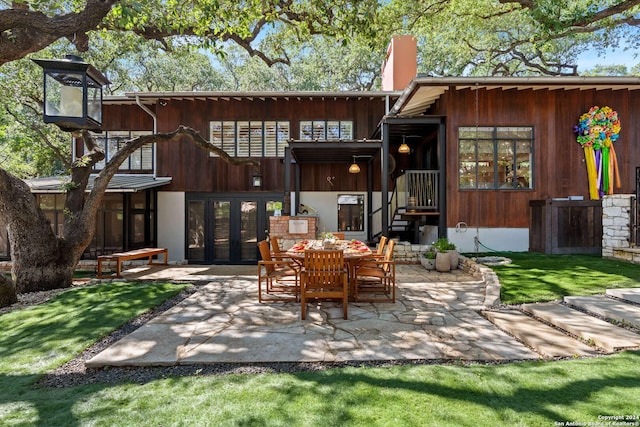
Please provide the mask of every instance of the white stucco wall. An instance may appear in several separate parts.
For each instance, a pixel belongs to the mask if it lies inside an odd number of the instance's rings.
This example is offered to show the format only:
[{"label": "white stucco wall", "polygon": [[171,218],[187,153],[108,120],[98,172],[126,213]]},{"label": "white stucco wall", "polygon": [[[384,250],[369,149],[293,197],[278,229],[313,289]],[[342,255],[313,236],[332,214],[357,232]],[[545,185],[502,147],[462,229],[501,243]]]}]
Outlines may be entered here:
[{"label": "white stucco wall", "polygon": [[185,193],[181,192],[158,192],[158,237],[158,247],[168,247],[169,261],[182,261],[186,259],[185,254]]},{"label": "white stucco wall", "polygon": [[[351,192],[347,191],[343,192],[300,192],[300,202],[303,204],[316,210],[318,217],[318,234],[327,231],[338,231],[338,220],[337,203],[338,195],[346,194],[363,195],[364,197],[365,214],[364,221],[365,223],[364,230],[366,230],[368,220],[366,211],[367,203],[367,196],[366,192]],[[366,240],[366,231],[358,232],[345,231],[345,239],[351,239]]]},{"label": "white stucco wall", "polygon": [[[479,248],[479,252],[487,252],[492,250],[501,251],[526,252],[529,248],[529,228],[479,228],[478,235],[480,244]],[[475,252],[475,246],[476,228],[468,227],[470,228],[448,228],[447,232],[449,240],[455,244],[460,252]]]}]

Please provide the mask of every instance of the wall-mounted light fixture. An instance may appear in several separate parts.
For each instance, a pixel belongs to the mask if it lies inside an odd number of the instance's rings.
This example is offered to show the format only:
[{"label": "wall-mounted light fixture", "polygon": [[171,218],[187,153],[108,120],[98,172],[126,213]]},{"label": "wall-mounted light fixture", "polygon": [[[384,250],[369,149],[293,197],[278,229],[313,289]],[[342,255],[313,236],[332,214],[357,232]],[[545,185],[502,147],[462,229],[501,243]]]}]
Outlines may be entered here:
[{"label": "wall-mounted light fixture", "polygon": [[353,156],[353,162],[350,166],[349,169],[349,173],[355,174],[360,173],[361,170],[359,166],[356,162],[356,156]]},{"label": "wall-mounted light fixture", "polygon": [[262,185],[262,176],[259,174],[254,174],[252,177],[252,184],[254,188],[260,188]]},{"label": "wall-mounted light fixture", "polygon": [[405,140],[406,138],[403,134],[403,141],[399,148],[398,147],[398,152],[402,154],[409,154],[411,150],[409,146],[407,145]]}]

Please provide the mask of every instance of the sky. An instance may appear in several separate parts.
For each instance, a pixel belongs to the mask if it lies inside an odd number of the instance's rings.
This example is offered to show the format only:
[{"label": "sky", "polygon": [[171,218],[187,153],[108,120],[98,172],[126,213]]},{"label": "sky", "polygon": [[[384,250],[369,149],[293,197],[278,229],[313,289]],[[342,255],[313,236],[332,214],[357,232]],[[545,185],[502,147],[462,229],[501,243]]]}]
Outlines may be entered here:
[{"label": "sky", "polygon": [[616,49],[618,50],[613,50],[605,56],[599,56],[594,52],[586,52],[579,56],[578,61],[578,73],[591,68],[592,68],[596,65],[626,65],[629,69],[640,62],[640,51],[632,49],[625,50],[623,49]]}]

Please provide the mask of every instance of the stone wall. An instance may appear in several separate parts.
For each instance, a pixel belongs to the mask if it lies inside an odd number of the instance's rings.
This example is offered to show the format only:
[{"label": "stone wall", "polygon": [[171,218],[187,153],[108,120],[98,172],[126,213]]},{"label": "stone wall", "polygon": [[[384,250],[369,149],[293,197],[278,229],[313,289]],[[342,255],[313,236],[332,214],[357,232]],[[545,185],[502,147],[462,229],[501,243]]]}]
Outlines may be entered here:
[{"label": "stone wall", "polygon": [[411,243],[404,241],[397,241],[394,250],[394,260],[398,263],[420,263],[420,256],[425,253],[430,245],[411,244]]},{"label": "stone wall", "polygon": [[602,256],[606,258],[611,258],[616,257],[614,253],[617,249],[630,248],[630,212],[632,195],[626,194],[604,195],[602,202],[602,225],[603,229]]}]

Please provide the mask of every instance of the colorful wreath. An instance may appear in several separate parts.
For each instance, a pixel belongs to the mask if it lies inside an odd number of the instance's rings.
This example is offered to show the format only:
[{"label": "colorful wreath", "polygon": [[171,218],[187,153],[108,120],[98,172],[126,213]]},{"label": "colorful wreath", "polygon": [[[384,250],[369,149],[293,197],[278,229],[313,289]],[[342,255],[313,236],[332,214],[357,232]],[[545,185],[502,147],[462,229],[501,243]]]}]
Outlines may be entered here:
[{"label": "colorful wreath", "polygon": [[578,125],[573,127],[577,135],[576,139],[584,150],[589,186],[589,192],[591,200],[597,200],[606,194],[613,194],[613,187],[621,188],[616,155],[613,144],[618,138],[621,127],[617,112],[607,106],[603,107],[593,106],[588,112],[580,116]]},{"label": "colorful wreath", "polygon": [[597,106],[593,106],[588,112],[583,114],[579,119],[579,124],[573,128],[577,135],[577,142],[584,146],[591,146],[595,150],[599,150],[603,147],[609,147],[618,138],[621,127],[617,112],[607,106],[601,108]]}]

